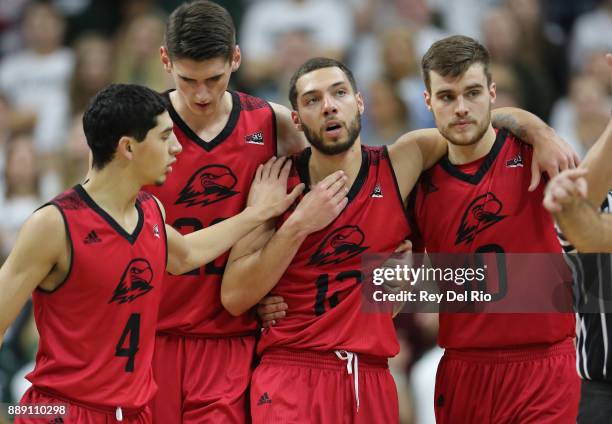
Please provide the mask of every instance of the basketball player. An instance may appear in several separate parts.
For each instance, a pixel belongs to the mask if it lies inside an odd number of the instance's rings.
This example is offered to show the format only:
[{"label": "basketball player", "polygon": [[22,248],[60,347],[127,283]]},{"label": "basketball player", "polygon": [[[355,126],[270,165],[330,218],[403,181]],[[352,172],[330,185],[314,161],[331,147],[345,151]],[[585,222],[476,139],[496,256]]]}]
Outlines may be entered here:
[{"label": "basketball player", "polygon": [[291,81],[290,95],[294,123],[306,136],[312,146],[294,157],[288,187],[303,183],[317,191],[316,183],[340,168],[348,175],[348,205],[333,223],[322,230],[313,227],[298,206],[291,214],[285,214],[276,226],[260,227],[235,245],[231,252],[221,291],[223,305],[237,316],[254,305],[271,290],[288,304],[290,314],[275,327],[264,330],[257,349],[263,360],[254,373],[251,388],[251,411],[253,422],[398,422],[397,393],[387,367],[387,358],[398,353],[398,346],[390,314],[362,314],[361,307],[362,259],[369,253],[389,254],[411,232],[404,210],[405,200],[422,170],[432,165],[446,150],[446,143],[440,134],[432,140],[414,142],[410,133],[388,148],[362,147],[360,137],[360,120],[364,105],[351,73],[341,62],[317,57],[308,61],[297,70]]},{"label": "basketball player", "polygon": [[[423,174],[411,198],[409,212],[413,217],[413,250],[431,253],[467,253],[476,252],[517,253],[560,253],[561,249],[556,236],[551,216],[542,208],[543,188],[528,192],[529,170],[533,159],[532,149],[507,131],[494,129],[490,122],[490,109],[495,97],[495,87],[489,72],[489,54],[481,44],[469,37],[453,36],[434,43],[422,59],[422,71],[426,87],[425,99],[440,131],[448,141],[448,155]],[[511,314],[440,313],[438,343],[446,350],[436,373],[435,410],[437,423],[573,423],[576,419],[580,384],[575,369],[575,352],[573,342],[576,322],[572,313]],[[517,281],[523,269],[507,266],[507,281]]]},{"label": "basketball player", "polygon": [[[144,184],[162,184],[165,180],[182,148],[172,133],[172,124],[162,97],[149,89],[133,85],[111,85],[97,94],[83,118],[84,131],[92,153],[93,165],[88,182],[70,189],[36,211],[23,227],[12,252],[0,270],[0,332],[2,336],[32,293],[40,339],[35,370],[26,377],[34,384],[23,397],[22,404],[40,405],[58,403],[69,405],[65,423],[153,422],[147,405],[156,390],[151,363],[164,270],[180,275],[215,258],[246,233],[288,207],[301,191],[301,186],[288,195],[278,196],[276,192],[286,193],[287,165],[281,173],[279,161],[271,160],[258,170],[252,189],[253,204],[238,215],[214,226],[183,236],[164,222],[164,212],[154,197],[140,190]],[[320,209],[329,222],[337,214],[336,210],[323,205]],[[337,173],[328,182],[342,186],[343,176]],[[23,417],[16,422],[42,422],[38,419]],[[51,416],[43,422],[55,422]]]},{"label": "basketball player", "polygon": [[[286,155],[301,151],[306,145],[303,135],[295,129],[289,109],[245,94],[227,90],[231,74],[239,68],[241,59],[240,48],[236,45],[234,25],[227,11],[213,2],[197,1],[181,5],[171,15],[168,21],[165,46],[161,47],[161,57],[165,70],[172,75],[176,88],[165,94],[170,102],[169,112],[174,124],[174,131],[183,147],[183,152],[164,186],[149,189],[166,208],[168,222],[180,232],[185,234],[235,215],[244,208],[250,183],[258,166],[274,155]],[[157,422],[245,422],[248,412],[245,395],[250,379],[253,360],[257,322],[250,310],[235,318],[222,307],[220,296],[221,279],[228,256],[223,255],[205,266],[178,276],[167,276],[162,298],[154,359],[155,378],[161,383],[152,411]],[[500,123],[515,129],[530,128],[533,135],[539,133],[540,122],[518,111],[512,111],[523,127],[517,128],[505,119]],[[409,136],[411,141],[439,141],[437,130],[415,132]],[[547,161],[547,169],[558,169],[560,154],[542,155]],[[508,111],[501,111],[498,116],[506,118]],[[229,357],[232,365],[227,367]]]}]

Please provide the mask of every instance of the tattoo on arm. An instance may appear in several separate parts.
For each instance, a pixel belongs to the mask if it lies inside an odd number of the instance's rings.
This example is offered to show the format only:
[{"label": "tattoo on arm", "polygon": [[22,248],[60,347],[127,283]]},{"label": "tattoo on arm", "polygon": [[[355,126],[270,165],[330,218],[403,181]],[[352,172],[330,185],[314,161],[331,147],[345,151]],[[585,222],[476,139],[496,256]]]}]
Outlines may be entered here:
[{"label": "tattoo on arm", "polygon": [[497,114],[492,117],[492,125],[496,128],[504,128],[508,130],[515,135],[518,139],[525,140],[527,137],[527,133],[523,127],[519,125],[515,118],[510,115],[506,114]]}]

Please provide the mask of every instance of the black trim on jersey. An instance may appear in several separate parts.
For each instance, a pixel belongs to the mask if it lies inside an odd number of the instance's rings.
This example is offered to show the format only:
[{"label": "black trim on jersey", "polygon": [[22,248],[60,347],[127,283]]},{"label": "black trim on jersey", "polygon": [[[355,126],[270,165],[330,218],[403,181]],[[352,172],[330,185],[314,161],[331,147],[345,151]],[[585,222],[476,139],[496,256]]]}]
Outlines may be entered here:
[{"label": "black trim on jersey", "polygon": [[[388,150],[388,146],[383,146],[384,155],[387,159],[394,184],[398,198],[400,202],[401,207],[404,212],[404,215],[408,224],[409,228],[412,228],[410,219],[408,213],[408,211],[404,204],[404,201],[402,197],[401,192],[395,172]],[[416,188],[416,183],[415,186]]]},{"label": "black trim on jersey", "polygon": [[[354,198],[355,198],[366,181],[369,170],[369,156],[363,146],[361,147],[362,162],[357,176],[347,195],[349,205]],[[310,190],[309,161],[312,153],[311,149],[309,146],[299,154],[295,165],[300,179],[305,185],[304,195]]]},{"label": "black trim on jersey", "polygon": [[53,202],[49,202],[36,209],[35,212],[48,206],[52,206],[56,207],[59,211],[61,215],[63,220],[67,238],[68,238],[70,249],[69,262],[68,271],[65,276],[61,283],[52,290],[48,290],[41,287],[37,286],[36,290],[44,294],[52,294],[54,293],[65,284],[69,277],[70,277],[73,266],[74,258],[74,249],[71,235],[67,219],[61,207],[57,204]]},{"label": "black trim on jersey", "polygon": [[169,90],[163,94],[168,97],[168,111],[173,122],[181,129],[184,134],[197,144],[208,152],[212,150],[226,139],[233,131],[238,121],[241,110],[240,98],[237,92],[229,91],[232,98],[232,109],[228,120],[225,126],[218,135],[208,142],[205,141],[198,136],[187,124],[180,116],[173,106],[170,100],[170,92],[175,90]]},{"label": "black trim on jersey", "polygon": [[273,134],[274,156],[278,156],[278,142],[277,125],[277,121],[276,112],[275,112],[273,107],[267,101],[266,103],[267,105],[270,109],[272,116],[272,123],[273,127],[272,128]]},{"label": "black trim on jersey", "polygon": [[160,202],[155,196],[151,195],[151,197],[156,206],[158,211],[159,211],[160,217],[160,221],[163,228],[164,235],[165,239],[166,252],[165,269],[167,269],[168,263],[168,242],[166,228],[164,216],[161,209],[160,204]]},{"label": "black trim on jersey", "polygon": [[497,134],[493,147],[486,156],[476,173],[472,175],[464,173],[457,167],[450,162],[447,155],[439,161],[439,165],[452,176],[471,184],[475,185],[479,184],[496,159],[504,144],[507,137],[507,130],[503,129],[500,129]]},{"label": "black trim on jersey", "polygon": [[136,226],[131,235],[127,231],[117,223],[113,217],[111,216],[92,199],[83,187],[79,184],[74,187],[74,189],[84,202],[95,212],[102,218],[121,236],[126,239],[132,246],[136,241],[142,229],[144,221],[144,214],[138,199],[136,199],[135,206],[138,213],[138,220]]}]

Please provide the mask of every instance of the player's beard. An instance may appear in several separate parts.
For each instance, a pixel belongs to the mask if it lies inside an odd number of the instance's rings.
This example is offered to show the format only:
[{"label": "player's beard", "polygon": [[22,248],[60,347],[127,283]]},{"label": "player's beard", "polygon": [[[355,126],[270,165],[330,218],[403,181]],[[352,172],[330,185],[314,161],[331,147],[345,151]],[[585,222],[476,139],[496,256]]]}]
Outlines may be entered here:
[{"label": "player's beard", "polygon": [[332,144],[325,144],[321,133],[314,130],[303,124],[302,127],[305,136],[311,145],[317,150],[326,155],[335,155],[343,153],[349,150],[353,146],[361,131],[361,114],[357,111],[347,130],[347,138],[343,141],[338,140],[338,141]]},{"label": "player's beard", "polygon": [[[474,136],[466,141],[457,137],[453,136],[453,130],[449,123],[449,125],[443,128],[438,128],[441,134],[452,144],[458,146],[468,146],[473,145],[480,141],[484,136],[490,124],[491,120],[491,106],[489,106],[486,116],[480,123],[476,120],[474,125],[477,125],[476,132]],[[434,119],[436,118],[434,113]]]}]

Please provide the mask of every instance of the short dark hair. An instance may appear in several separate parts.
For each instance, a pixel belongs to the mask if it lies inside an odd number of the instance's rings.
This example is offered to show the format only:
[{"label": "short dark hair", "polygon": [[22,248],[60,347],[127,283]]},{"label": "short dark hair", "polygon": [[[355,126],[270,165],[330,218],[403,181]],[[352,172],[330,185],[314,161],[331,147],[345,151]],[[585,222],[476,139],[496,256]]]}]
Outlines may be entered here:
[{"label": "short dark hair", "polygon": [[146,87],[130,84],[111,84],[96,94],[83,116],[83,126],[88,145],[92,152],[94,168],[101,169],[111,161],[115,154],[120,138],[124,136],[134,137],[139,142],[144,140],[149,130],[157,125],[157,117],[166,110],[165,100],[160,94]]},{"label": "short dark hair", "polygon": [[298,95],[296,85],[298,80],[304,75],[319,69],[334,67],[337,67],[343,71],[347,77],[352,87],[354,92],[357,92],[357,87],[355,79],[351,70],[341,62],[335,59],[320,57],[316,57],[310,59],[301,65],[295,72],[291,78],[290,82],[289,99],[294,110],[297,110],[297,99]]},{"label": "short dark hair", "polygon": [[469,37],[457,35],[442,39],[434,43],[428,50],[422,58],[421,67],[424,81],[428,92],[431,92],[431,84],[430,71],[434,71],[444,77],[450,76],[457,77],[465,73],[470,66],[476,63],[482,63],[487,80],[487,84],[491,85],[491,75],[489,70],[490,58],[489,53],[485,47],[477,41]]},{"label": "short dark hair", "polygon": [[212,1],[204,0],[199,0],[183,4],[175,9],[169,17],[166,28],[165,43],[170,59],[190,59],[196,61],[201,61],[221,57],[231,60],[236,44],[235,26],[231,17],[227,10]]}]

